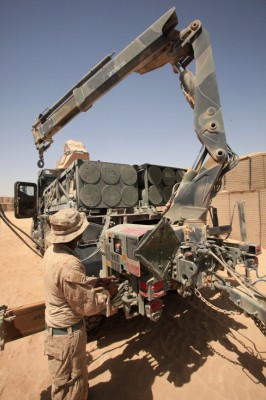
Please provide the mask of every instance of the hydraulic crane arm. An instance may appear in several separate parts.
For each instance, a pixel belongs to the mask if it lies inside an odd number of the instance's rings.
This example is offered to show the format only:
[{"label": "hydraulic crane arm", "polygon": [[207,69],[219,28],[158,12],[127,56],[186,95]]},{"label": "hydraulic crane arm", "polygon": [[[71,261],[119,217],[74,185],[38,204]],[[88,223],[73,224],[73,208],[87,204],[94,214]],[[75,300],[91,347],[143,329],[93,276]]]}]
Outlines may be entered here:
[{"label": "hydraulic crane arm", "polygon": [[[133,72],[143,74],[169,63],[171,64],[174,72],[179,74],[183,90],[186,96],[194,110],[194,126],[199,139],[213,159],[219,163],[225,162],[227,158],[227,146],[224,131],[219,97],[209,38],[208,34],[201,26],[200,21],[194,21],[187,28],[180,31],[175,29],[178,22],[174,7],[167,12],[114,58],[110,54],[101,61],[56,103],[37,117],[32,130],[36,147],[40,156],[39,167],[44,167],[43,154],[52,142],[52,137],[65,125],[82,111],[86,111],[101,97],[126,77]],[[186,68],[194,58],[196,63],[196,78]]]},{"label": "hydraulic crane arm", "polygon": [[37,117],[32,130],[36,147],[40,154],[40,159],[43,160],[43,153],[50,145],[52,137],[65,125],[82,111],[86,111],[101,97],[126,77],[133,72],[143,73],[163,65],[169,61],[165,56],[165,52],[171,38],[179,32],[173,31],[178,21],[174,9],[171,9],[122,51],[113,59],[111,55],[106,56],[102,61],[95,66],[92,70],[52,107],[46,110]]}]

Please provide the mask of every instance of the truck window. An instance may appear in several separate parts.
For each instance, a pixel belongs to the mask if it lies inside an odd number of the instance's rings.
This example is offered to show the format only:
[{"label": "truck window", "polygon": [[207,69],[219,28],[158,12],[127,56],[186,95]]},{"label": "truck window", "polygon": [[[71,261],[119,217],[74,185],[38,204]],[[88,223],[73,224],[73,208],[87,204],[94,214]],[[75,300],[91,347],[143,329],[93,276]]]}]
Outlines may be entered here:
[{"label": "truck window", "polygon": [[14,205],[15,205],[14,209],[16,218],[31,218],[36,215],[37,209],[37,185],[33,183],[23,182],[15,182],[15,191],[14,195],[15,199]]}]

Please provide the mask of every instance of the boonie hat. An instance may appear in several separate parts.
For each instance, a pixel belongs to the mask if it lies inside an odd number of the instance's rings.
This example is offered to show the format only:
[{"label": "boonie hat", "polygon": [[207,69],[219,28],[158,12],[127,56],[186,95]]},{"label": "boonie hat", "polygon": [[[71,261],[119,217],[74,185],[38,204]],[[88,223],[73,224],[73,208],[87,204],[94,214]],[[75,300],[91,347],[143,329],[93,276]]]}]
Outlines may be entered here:
[{"label": "boonie hat", "polygon": [[74,209],[64,209],[59,211],[50,217],[51,230],[46,236],[46,240],[52,244],[61,243],[67,243],[71,241],[83,233],[89,223],[84,212],[79,212]]}]

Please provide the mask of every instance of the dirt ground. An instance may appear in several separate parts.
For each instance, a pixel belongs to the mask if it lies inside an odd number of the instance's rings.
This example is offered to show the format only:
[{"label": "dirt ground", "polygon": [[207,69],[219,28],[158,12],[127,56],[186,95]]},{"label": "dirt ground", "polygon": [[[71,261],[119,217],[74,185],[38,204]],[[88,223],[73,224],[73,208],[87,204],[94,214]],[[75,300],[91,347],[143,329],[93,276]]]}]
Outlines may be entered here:
[{"label": "dirt ground", "polygon": [[[250,318],[246,318],[243,314],[227,315],[214,311],[198,300],[186,301],[172,294],[166,298],[163,316],[156,325],[144,317],[127,320],[120,313],[108,319],[88,338],[87,353],[90,386],[89,399],[94,400],[161,400],[165,399],[200,400],[214,398],[218,400],[247,400],[251,399],[262,400],[266,398],[266,339]],[[0,400],[6,400],[49,400],[51,387],[46,358],[43,354],[43,332],[6,344],[4,351],[0,353]],[[10,308],[43,300],[42,278],[40,265],[41,259],[33,253],[0,221],[1,293],[1,302]],[[215,296],[210,299],[216,305],[229,310],[236,310],[224,297]],[[260,273],[265,275],[266,265],[266,254],[260,256]],[[19,226],[29,232],[30,220],[16,220]],[[13,212],[8,212],[7,216],[14,222]]]}]

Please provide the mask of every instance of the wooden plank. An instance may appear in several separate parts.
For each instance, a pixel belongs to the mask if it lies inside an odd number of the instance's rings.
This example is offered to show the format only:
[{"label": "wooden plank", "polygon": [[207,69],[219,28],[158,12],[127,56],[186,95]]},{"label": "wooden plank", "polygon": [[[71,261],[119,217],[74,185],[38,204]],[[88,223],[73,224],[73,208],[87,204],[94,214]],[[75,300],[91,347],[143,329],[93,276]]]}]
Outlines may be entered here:
[{"label": "wooden plank", "polygon": [[5,343],[27,336],[44,330],[45,326],[45,305],[43,301],[36,303],[25,305],[12,309],[7,309],[5,313],[3,324],[4,340]]}]

